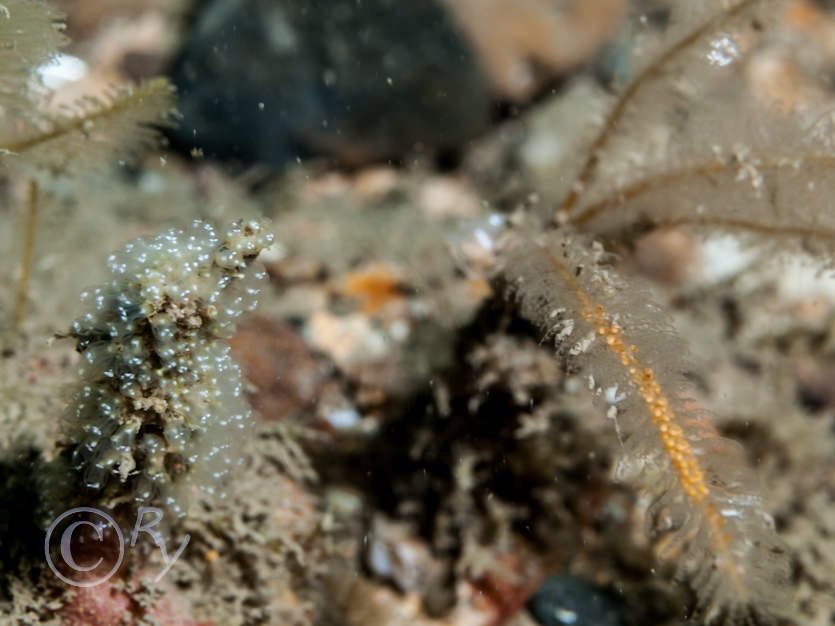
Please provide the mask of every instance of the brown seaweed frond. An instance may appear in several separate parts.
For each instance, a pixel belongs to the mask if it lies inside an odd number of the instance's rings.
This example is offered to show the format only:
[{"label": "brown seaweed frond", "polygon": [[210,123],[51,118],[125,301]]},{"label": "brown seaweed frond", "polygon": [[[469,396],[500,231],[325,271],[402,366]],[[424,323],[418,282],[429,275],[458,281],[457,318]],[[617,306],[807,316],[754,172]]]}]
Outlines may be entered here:
[{"label": "brown seaweed frond", "polygon": [[687,397],[688,383],[683,374],[687,364],[685,347],[649,294],[631,280],[628,286],[608,264],[601,247],[583,236],[554,234],[536,236],[510,234],[503,246],[503,272],[519,299],[523,315],[538,324],[543,332],[554,335],[560,354],[589,379],[607,406],[607,416],[614,421],[622,447],[617,476],[637,481],[652,500],[646,516],[660,558],[677,564],[679,575],[690,582],[699,597],[699,608],[708,622],[763,623],[787,610],[788,555],[763,507],[758,487],[739,445],[720,436],[704,413]]}]

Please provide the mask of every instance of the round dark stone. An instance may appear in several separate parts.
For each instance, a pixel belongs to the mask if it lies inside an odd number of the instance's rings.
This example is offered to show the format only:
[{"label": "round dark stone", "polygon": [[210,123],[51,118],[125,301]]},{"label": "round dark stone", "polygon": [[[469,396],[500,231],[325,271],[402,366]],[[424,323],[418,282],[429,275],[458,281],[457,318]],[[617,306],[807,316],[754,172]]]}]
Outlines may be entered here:
[{"label": "round dark stone", "polygon": [[623,626],[624,605],[614,595],[583,580],[569,575],[555,575],[547,578],[528,602],[528,608],[533,617],[543,626]]},{"label": "round dark stone", "polygon": [[174,144],[187,151],[199,147],[207,157],[232,158],[245,162],[260,161],[279,165],[303,156],[326,155],[348,164],[400,157],[415,148],[450,148],[461,144],[485,126],[490,109],[489,89],[473,54],[449,15],[433,0],[208,0],[195,16],[191,30],[170,74],[178,88],[183,120],[171,137]]}]

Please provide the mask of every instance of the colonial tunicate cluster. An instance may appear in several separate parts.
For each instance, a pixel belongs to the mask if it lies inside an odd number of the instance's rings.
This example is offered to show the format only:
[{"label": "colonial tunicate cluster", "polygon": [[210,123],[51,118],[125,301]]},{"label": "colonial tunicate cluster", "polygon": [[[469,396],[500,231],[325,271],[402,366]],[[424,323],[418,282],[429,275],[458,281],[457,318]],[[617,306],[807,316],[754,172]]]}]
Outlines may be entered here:
[{"label": "colonial tunicate cluster", "polygon": [[227,474],[240,461],[237,445],[246,433],[251,414],[243,393],[241,372],[231,358],[226,340],[234,331],[235,318],[255,307],[265,274],[253,266],[254,258],[274,240],[265,220],[236,221],[221,234],[208,224],[197,220],[187,230],[172,229],[163,234],[135,240],[107,259],[111,277],[108,283],[81,294],[88,311],[73,323],[71,333],[83,358],[81,382],[69,407],[72,464],[82,473],[84,485],[108,497],[119,498],[129,494],[136,503],[157,503],[182,516],[191,486],[222,495]]}]

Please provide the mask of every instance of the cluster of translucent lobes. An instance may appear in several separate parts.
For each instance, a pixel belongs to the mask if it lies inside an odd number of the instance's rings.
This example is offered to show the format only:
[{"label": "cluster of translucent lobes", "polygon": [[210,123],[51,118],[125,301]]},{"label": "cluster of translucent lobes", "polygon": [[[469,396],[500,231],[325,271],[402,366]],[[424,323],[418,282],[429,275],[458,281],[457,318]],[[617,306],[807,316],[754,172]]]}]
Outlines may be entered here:
[{"label": "cluster of translucent lobes", "polygon": [[88,311],[73,323],[71,332],[82,355],[81,382],[71,405],[73,461],[89,488],[119,493],[118,484],[138,502],[157,502],[182,515],[186,489],[192,484],[210,493],[222,493],[225,477],[239,461],[236,443],[243,438],[251,415],[243,393],[241,372],[231,358],[226,340],[234,331],[235,319],[254,308],[265,277],[251,262],[274,239],[265,220],[236,221],[221,233],[199,220],[186,230],[172,229],[163,234],[135,240],[107,259],[111,278],[106,284],[81,294]]}]

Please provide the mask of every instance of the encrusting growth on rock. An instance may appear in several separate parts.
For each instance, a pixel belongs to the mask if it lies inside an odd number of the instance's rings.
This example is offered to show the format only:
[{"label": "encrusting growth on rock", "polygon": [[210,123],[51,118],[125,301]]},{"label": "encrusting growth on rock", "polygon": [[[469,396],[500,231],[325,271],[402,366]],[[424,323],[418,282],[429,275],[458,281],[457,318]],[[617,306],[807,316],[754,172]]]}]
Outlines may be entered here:
[{"label": "encrusting growth on rock", "polygon": [[220,234],[207,223],[196,221],[186,230],[172,229],[160,235],[137,239],[109,257],[110,281],[81,295],[89,310],[73,323],[70,334],[83,358],[80,384],[67,411],[70,424],[68,448],[74,468],[83,473],[83,483],[105,502],[157,503],[176,515],[184,515],[191,486],[212,494],[223,495],[224,480],[240,458],[236,445],[246,432],[251,413],[243,395],[242,376],[225,340],[234,332],[235,319],[255,307],[265,273],[252,265],[257,255],[274,240],[266,220],[236,221]]}]

